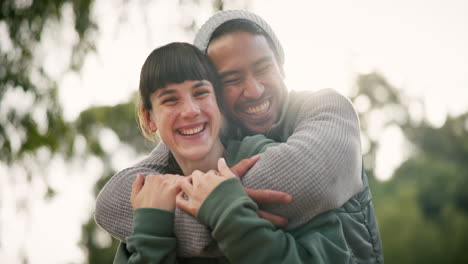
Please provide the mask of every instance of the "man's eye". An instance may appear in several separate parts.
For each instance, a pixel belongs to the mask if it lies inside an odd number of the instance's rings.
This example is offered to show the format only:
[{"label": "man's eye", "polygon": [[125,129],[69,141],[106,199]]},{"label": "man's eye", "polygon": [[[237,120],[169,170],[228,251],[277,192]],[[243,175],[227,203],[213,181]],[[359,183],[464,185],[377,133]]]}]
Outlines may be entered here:
[{"label": "man's eye", "polygon": [[234,79],[229,79],[224,81],[224,84],[234,84],[240,81],[240,78],[236,78]]},{"label": "man's eye", "polygon": [[265,67],[261,68],[255,72],[257,73],[255,74],[261,74],[265,73],[269,70],[271,65],[266,65]]}]

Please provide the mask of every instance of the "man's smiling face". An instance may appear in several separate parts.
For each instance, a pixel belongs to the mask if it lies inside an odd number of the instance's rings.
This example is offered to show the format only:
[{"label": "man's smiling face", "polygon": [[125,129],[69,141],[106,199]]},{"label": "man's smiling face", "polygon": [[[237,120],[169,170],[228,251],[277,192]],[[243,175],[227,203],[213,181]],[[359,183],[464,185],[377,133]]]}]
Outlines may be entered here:
[{"label": "man's smiling face", "polygon": [[277,122],[281,111],[282,102],[286,95],[286,89],[280,67],[277,62],[273,52],[264,36],[245,32],[233,32],[220,37],[212,41],[209,45],[207,50],[207,54],[214,64],[220,76],[222,82],[224,86],[222,94],[222,107],[229,120],[240,125],[248,132],[252,134],[263,134],[269,130],[273,124]]}]

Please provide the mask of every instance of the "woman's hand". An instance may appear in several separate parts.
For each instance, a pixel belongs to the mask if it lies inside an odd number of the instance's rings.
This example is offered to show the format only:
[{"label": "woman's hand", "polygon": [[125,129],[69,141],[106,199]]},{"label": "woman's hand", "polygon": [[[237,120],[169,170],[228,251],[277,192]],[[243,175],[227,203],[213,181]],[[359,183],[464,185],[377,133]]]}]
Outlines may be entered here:
[{"label": "woman's hand", "polygon": [[185,178],[182,176],[169,174],[157,175],[152,174],[148,175],[144,178],[142,174],[139,173],[132,186],[132,191],[130,200],[133,208],[135,210],[139,208],[153,208],[171,211],[175,211],[176,198],[177,194],[181,191],[180,182]]},{"label": "woman's hand", "polygon": [[[196,170],[180,184],[182,191],[177,196],[176,201],[177,207],[190,214],[196,217],[201,206],[210,193],[222,182],[230,178],[236,177],[227,166],[224,158],[218,159],[218,168],[219,174],[216,170],[211,170],[205,174],[200,171]],[[188,197],[187,201],[184,196]]]}]

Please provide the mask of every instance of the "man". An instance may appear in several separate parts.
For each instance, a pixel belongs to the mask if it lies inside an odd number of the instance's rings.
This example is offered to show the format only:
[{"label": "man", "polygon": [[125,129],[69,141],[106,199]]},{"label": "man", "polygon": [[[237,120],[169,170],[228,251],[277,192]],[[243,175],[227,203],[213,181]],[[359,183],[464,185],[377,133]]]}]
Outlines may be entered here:
[{"label": "man", "polygon": [[[341,234],[345,240],[345,246],[340,248],[340,254],[346,255],[345,259],[355,262],[376,263],[383,262],[381,243],[366,177],[362,174],[362,160],[360,151],[359,128],[357,117],[350,103],[331,90],[319,92],[302,97],[288,93],[283,80],[284,55],[280,44],[270,27],[260,17],[245,11],[228,11],[218,13],[205,23],[197,35],[194,44],[209,56],[216,68],[224,85],[222,92],[217,94],[224,113],[230,123],[229,138],[261,133],[276,141],[285,143],[277,147],[273,147],[242,180],[247,187],[278,190],[293,194],[294,201],[290,205],[264,204],[262,208],[279,215],[286,215],[291,218],[285,229],[293,229],[316,220],[337,219],[332,225],[324,224],[317,233],[324,237],[317,244],[313,254],[317,255],[317,260],[333,261],[336,254],[333,234]],[[132,233],[132,209],[129,201],[131,185],[137,173],[152,174],[167,173],[167,149],[160,144],[148,158],[133,167],[122,171],[115,175],[101,192],[96,205],[96,220],[100,226],[121,240]],[[194,243],[186,243],[186,248],[179,249],[182,255],[199,250],[191,248],[196,241],[204,239],[191,229],[190,219],[178,213],[175,222],[175,229],[180,231],[178,238],[195,237]],[[257,202],[288,201],[287,197],[273,192],[276,198]],[[294,194],[311,193],[303,197]],[[260,194],[268,192],[259,190]]]}]

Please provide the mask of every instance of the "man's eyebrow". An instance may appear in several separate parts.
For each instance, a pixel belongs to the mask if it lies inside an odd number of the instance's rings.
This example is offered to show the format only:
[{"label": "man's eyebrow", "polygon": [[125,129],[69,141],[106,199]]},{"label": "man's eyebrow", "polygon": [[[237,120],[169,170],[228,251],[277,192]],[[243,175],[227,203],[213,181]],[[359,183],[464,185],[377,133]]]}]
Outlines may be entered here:
[{"label": "man's eyebrow", "polygon": [[[272,62],[273,60],[272,56],[265,56],[256,61],[252,64],[253,67],[257,67],[262,64]],[[220,79],[222,79],[226,77],[231,75],[235,75],[240,73],[240,71],[234,70],[235,71],[230,71],[222,72],[218,73]]]},{"label": "man's eyebrow", "polygon": [[220,79],[222,79],[226,77],[231,75],[235,75],[240,73],[240,71],[234,70],[235,71],[230,71],[222,72],[218,73]]},{"label": "man's eyebrow", "polygon": [[253,67],[257,67],[262,64],[265,63],[272,62],[273,60],[274,59],[270,56],[266,56],[261,58],[260,59],[253,63]]}]

